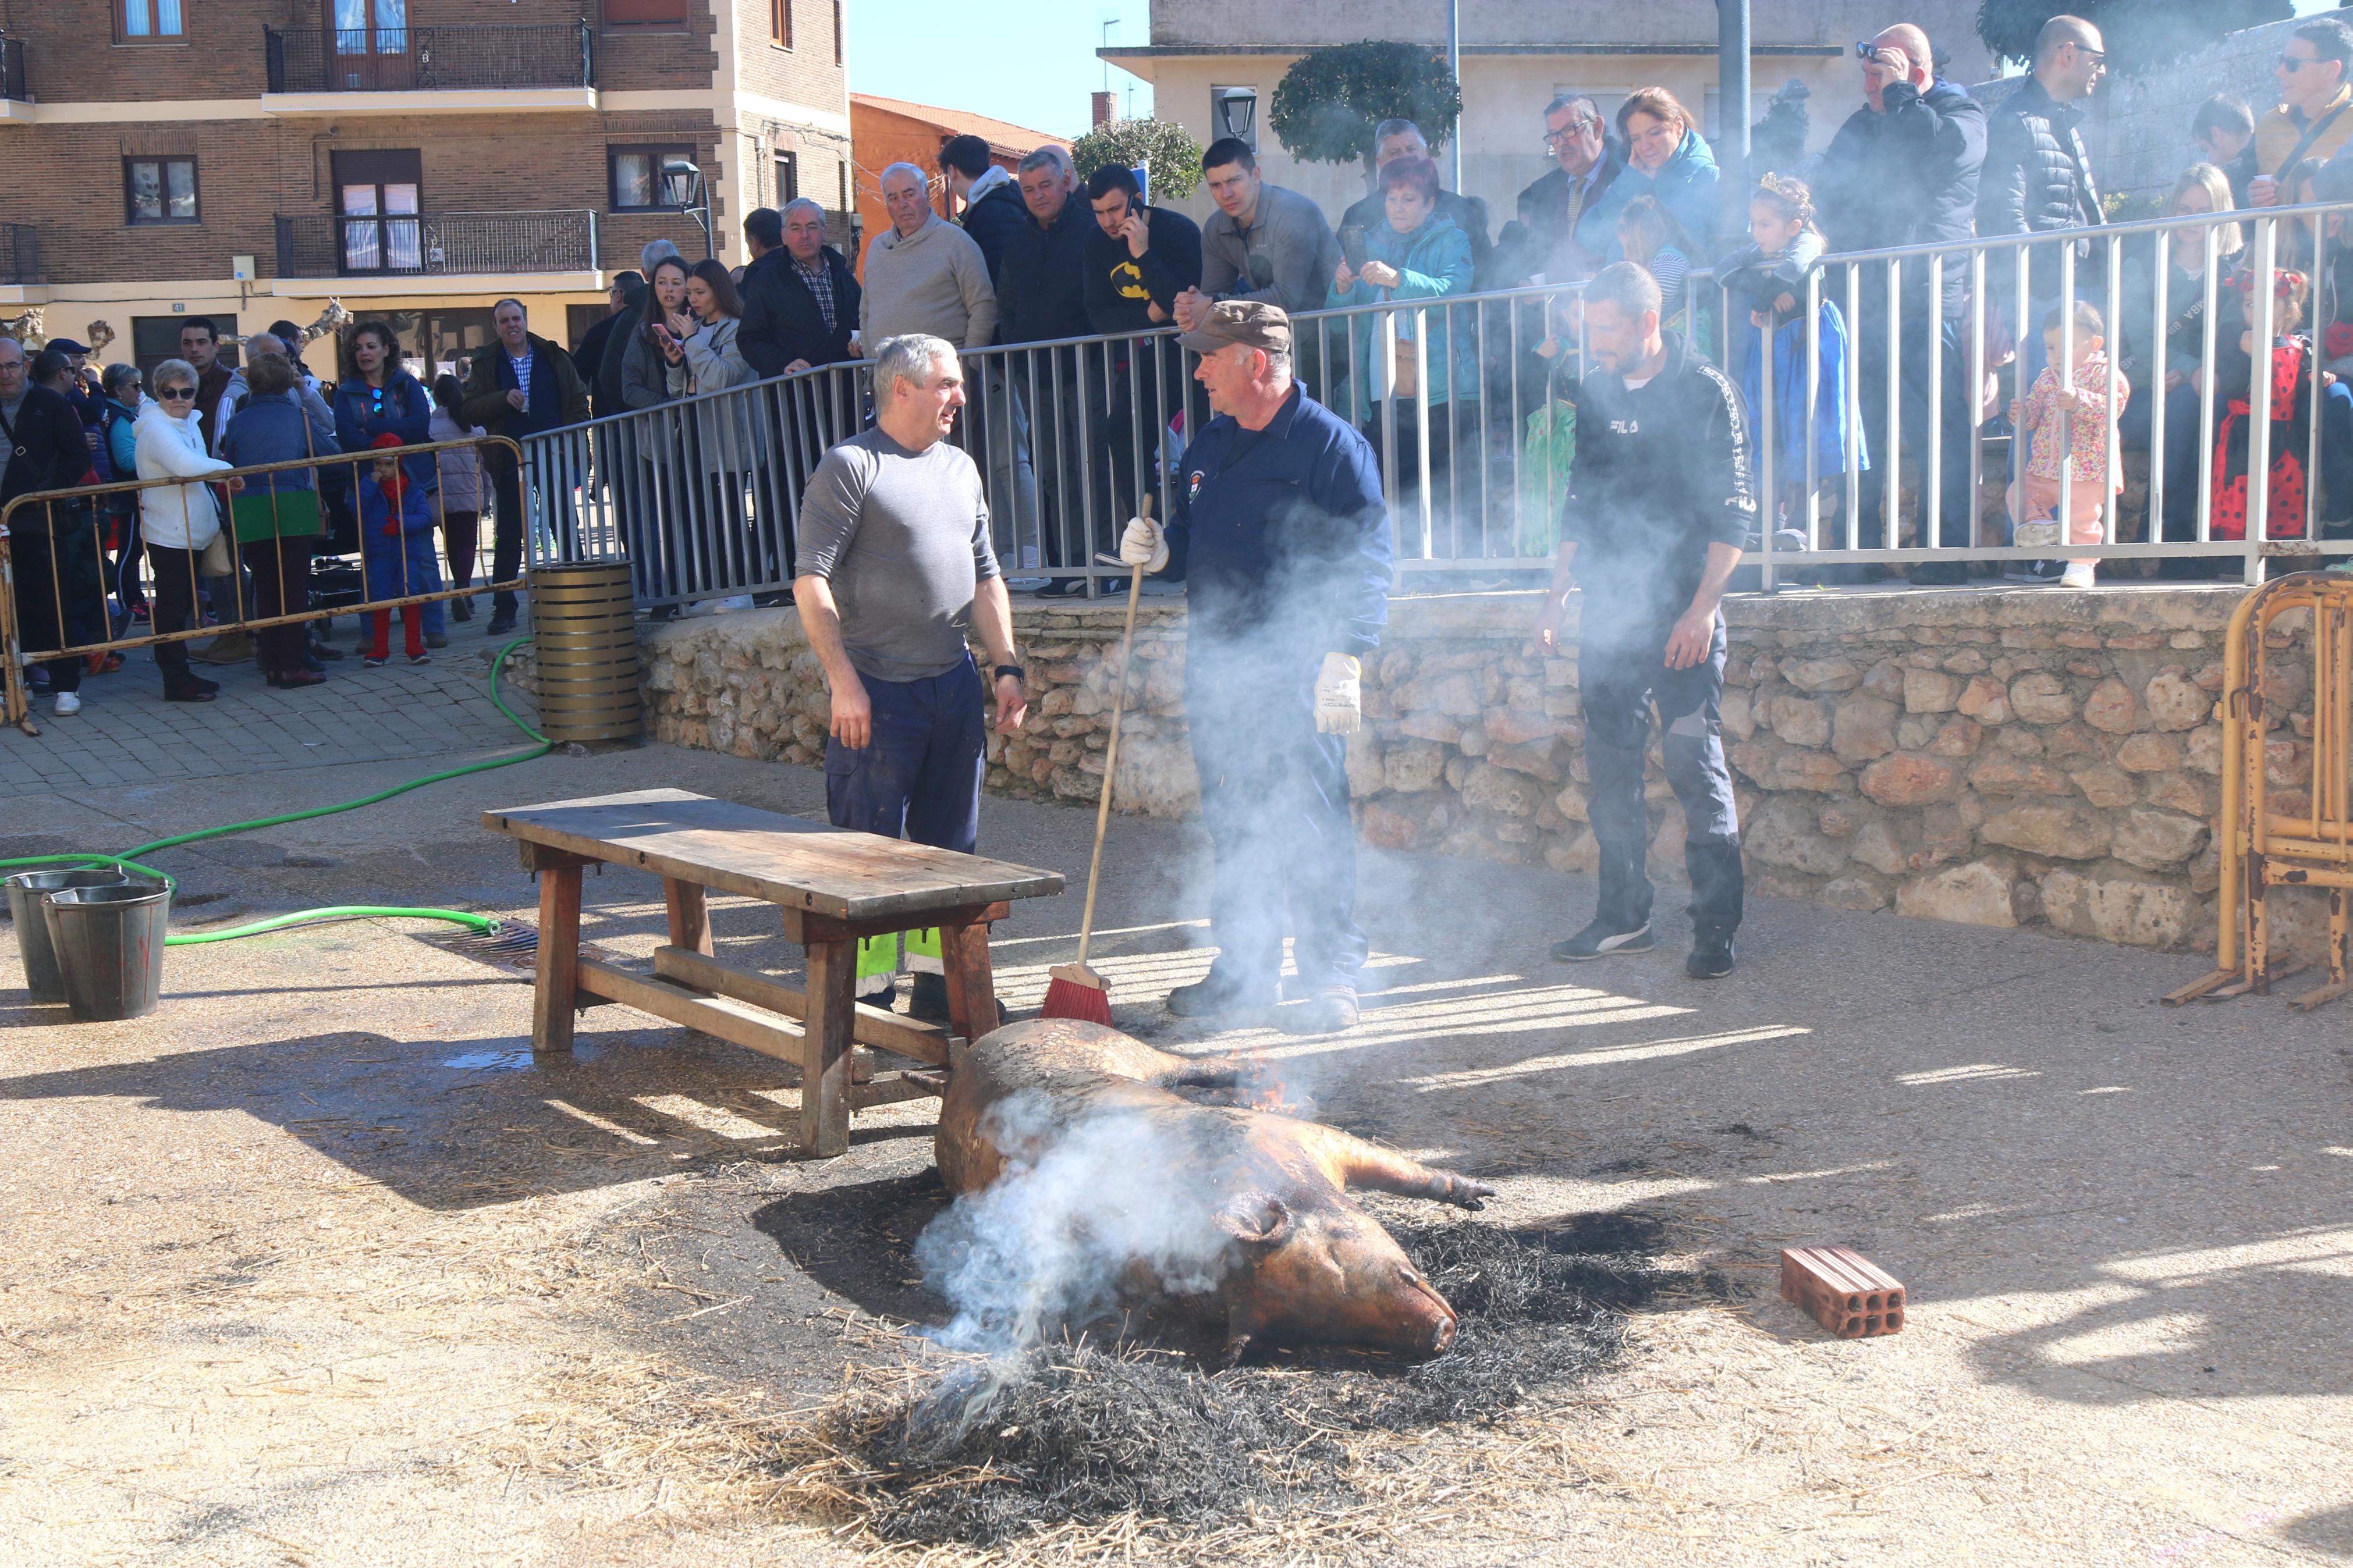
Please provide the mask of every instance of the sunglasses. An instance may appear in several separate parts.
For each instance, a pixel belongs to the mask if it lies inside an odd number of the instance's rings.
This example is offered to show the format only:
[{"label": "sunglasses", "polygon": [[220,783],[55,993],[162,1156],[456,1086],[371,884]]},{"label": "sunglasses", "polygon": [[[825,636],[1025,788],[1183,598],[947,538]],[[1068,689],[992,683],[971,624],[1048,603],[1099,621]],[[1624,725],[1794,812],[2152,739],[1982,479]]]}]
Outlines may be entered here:
[{"label": "sunglasses", "polygon": [[193,401],[197,395],[195,389],[185,387],[170,387],[157,390],[153,395],[158,400],[186,400]]},{"label": "sunglasses", "polygon": [[2294,74],[2304,67],[2326,63],[2316,57],[2298,57],[2283,53],[2277,58],[2277,68]]}]

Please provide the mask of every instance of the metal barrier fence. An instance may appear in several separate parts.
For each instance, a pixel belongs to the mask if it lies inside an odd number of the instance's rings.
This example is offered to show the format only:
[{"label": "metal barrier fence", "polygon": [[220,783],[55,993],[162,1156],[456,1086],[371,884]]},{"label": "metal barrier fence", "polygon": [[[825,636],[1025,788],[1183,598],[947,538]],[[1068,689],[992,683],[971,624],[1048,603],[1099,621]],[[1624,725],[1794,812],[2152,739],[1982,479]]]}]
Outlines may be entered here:
[{"label": "metal barrier fence", "polygon": [[[346,616],[401,613],[405,629],[429,623],[424,606],[483,593],[517,593],[526,585],[520,573],[451,587],[441,579],[435,544],[468,524],[439,507],[446,479],[470,467],[486,494],[500,464],[520,465],[521,447],[504,437],[476,437],[354,454],[336,452],[207,472],[199,478],[161,478],[20,495],[0,509],[0,721],[33,732],[26,668],[242,631],[263,632]],[[220,552],[157,545],[143,534],[149,523],[208,510],[219,523]],[[324,556],[338,560],[324,593],[312,593],[314,562]],[[397,466],[398,495],[387,491],[380,463]],[[154,606],[148,630],[136,630],[135,604]],[[217,620],[206,625],[201,609],[209,600]],[[480,511],[468,542],[480,549]]]},{"label": "metal barrier fence", "polygon": [[[2309,966],[2275,967],[2267,895],[2282,885],[2326,888],[2328,893],[2327,983],[2294,999],[2293,1005],[2306,1010],[2344,995],[2353,985],[2348,960],[2353,958],[2353,579],[2331,574],[2300,573],[2266,584],[2239,602],[2229,627],[2220,712],[2223,731],[2222,795],[2217,830],[2221,866],[2217,969],[2164,998],[2170,1005],[2269,992],[2273,983]],[[2266,696],[2292,689],[2291,651],[2273,647],[2269,636],[2281,616],[2299,608],[2310,612],[2311,710],[2309,781],[2298,789],[2275,773],[2270,745],[2291,714],[2272,709]]]},{"label": "metal barrier fence", "polygon": [[[2353,205],[2210,214],[1820,258],[1763,326],[1730,281],[1695,271],[1668,296],[1670,322],[1742,387],[1764,520],[1748,554],[1768,592],[1801,577],[1859,580],[1901,566],[1920,581],[1952,581],[1966,562],[2054,575],[2059,563],[2161,559],[2178,575],[2231,570],[2260,582],[2267,559],[2353,552],[2353,390],[2324,373],[2320,344],[2342,309],[2333,283]],[[1401,576],[1530,576],[1549,563],[1575,438],[1575,395],[1587,359],[1580,280],[1306,311],[1294,318],[1298,379],[1364,430],[1378,453]],[[871,420],[862,362],[670,402],[526,441],[581,521],[577,546],[640,561],[643,596],[653,605],[782,589],[800,489],[825,447]],[[1173,328],[1151,334],[987,348],[963,354],[969,404],[955,437],[980,467],[1008,574],[1087,581],[1090,593],[1118,572],[1095,563],[1146,493],[1170,516],[1185,443],[1208,412]],[[2008,425],[2010,405],[2031,405],[2046,363],[2063,390],[2090,367],[2097,383],[2054,410],[2042,455],[2100,471],[2068,484],[2015,473],[2036,456]],[[2147,502],[2132,520],[2117,505],[2125,445],[2148,451]],[[2309,298],[2232,287],[2235,269],[2304,276]],[[2044,319],[2063,300],[2090,304],[2101,323],[2043,339]],[[2281,343],[2271,375],[2256,375],[2241,331]]]}]

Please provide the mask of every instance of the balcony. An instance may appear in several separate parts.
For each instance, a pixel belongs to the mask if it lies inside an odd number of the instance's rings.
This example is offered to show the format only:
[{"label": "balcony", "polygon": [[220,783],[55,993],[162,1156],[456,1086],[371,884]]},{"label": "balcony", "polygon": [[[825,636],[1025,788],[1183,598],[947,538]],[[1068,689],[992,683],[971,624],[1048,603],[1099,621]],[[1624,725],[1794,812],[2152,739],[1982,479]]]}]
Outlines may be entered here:
[{"label": "balcony", "polygon": [[271,290],[278,295],[358,297],[604,287],[597,262],[597,215],[591,211],[532,212],[343,216],[328,213],[276,217],[277,275]]},{"label": "balcony", "polygon": [[23,39],[0,35],[0,122],[14,121],[31,121],[36,116],[28,87],[27,50]]},{"label": "balcony", "polygon": [[440,26],[346,30],[264,27],[268,87],[261,102],[269,112],[294,115],[376,111],[406,114],[596,109],[599,100],[595,79],[594,34],[586,20],[561,26]]}]

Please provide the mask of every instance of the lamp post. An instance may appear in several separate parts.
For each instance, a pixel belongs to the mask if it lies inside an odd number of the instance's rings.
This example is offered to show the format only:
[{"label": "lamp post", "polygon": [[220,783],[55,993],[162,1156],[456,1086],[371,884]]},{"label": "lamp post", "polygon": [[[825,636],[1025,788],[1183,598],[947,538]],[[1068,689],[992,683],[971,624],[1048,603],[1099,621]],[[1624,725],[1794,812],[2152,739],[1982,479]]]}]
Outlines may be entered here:
[{"label": "lamp post", "polygon": [[1729,164],[1734,176],[1722,181],[1724,233],[1737,234],[1745,223],[1746,194],[1750,187],[1751,124],[1750,64],[1751,44],[1750,0],[1716,0],[1719,16],[1719,162]]},{"label": "lamp post", "polygon": [[[1461,86],[1460,37],[1460,0],[1449,0],[1448,34],[1448,66],[1460,95]],[[1459,193],[1463,186],[1461,116],[1458,113],[1452,129],[1451,155],[1452,188]]]},{"label": "lamp post", "polygon": [[661,177],[670,205],[695,220],[705,239],[706,260],[715,258],[715,247],[710,212],[707,183],[697,163],[682,159],[666,160],[661,168]]}]

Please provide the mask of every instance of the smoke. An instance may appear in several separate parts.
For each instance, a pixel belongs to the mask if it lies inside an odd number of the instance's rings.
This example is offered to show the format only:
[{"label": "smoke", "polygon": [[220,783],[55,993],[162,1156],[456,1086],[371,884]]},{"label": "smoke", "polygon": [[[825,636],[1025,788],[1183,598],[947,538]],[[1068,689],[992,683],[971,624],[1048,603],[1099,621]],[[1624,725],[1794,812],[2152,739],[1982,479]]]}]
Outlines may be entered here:
[{"label": "smoke", "polygon": [[1008,1158],[1003,1174],[985,1190],[965,1194],[922,1234],[914,1251],[927,1284],[951,1303],[956,1316],[934,1336],[947,1348],[995,1355],[1033,1347],[1062,1327],[1086,1324],[1114,1310],[1124,1296],[1153,1291],[1180,1297],[1208,1295],[1219,1287],[1235,1258],[1235,1242],[1215,1221],[1216,1192],[1202,1182],[1206,1161],[1142,1110],[1096,1110],[1065,1123],[1042,1091],[1024,1090],[988,1109],[979,1129]]}]

